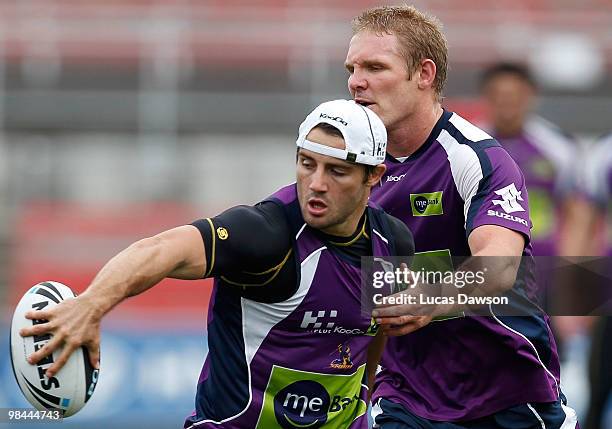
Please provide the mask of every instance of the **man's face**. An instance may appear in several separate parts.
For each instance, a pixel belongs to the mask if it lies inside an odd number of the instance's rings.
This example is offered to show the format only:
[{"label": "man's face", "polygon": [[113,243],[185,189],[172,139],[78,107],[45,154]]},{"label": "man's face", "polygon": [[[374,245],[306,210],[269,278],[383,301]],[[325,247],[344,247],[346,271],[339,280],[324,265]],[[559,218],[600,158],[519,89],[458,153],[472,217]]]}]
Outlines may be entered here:
[{"label": "man's face", "polygon": [[345,67],[349,73],[348,88],[354,100],[359,103],[365,105],[378,114],[389,131],[401,126],[402,121],[411,115],[414,110],[419,93],[414,79],[409,80],[408,68],[405,59],[400,55],[399,43],[396,36],[387,34],[380,35],[364,30],[354,35],[350,42],[348,53],[345,62]]},{"label": "man's face", "polygon": [[532,106],[534,91],[529,83],[517,76],[510,74],[501,74],[494,77],[487,83],[483,89],[483,93],[489,112],[493,127],[499,131],[510,129],[517,130],[521,129],[528,114]]},{"label": "man's face", "polygon": [[[329,234],[347,236],[353,233],[362,214],[369,195],[369,187],[364,181],[364,166],[349,163],[336,158],[320,154],[301,148],[298,153],[296,172],[298,197],[303,217],[308,225]],[[310,141],[341,149],[345,148],[344,140],[339,137],[329,135],[315,127],[306,137]]]}]

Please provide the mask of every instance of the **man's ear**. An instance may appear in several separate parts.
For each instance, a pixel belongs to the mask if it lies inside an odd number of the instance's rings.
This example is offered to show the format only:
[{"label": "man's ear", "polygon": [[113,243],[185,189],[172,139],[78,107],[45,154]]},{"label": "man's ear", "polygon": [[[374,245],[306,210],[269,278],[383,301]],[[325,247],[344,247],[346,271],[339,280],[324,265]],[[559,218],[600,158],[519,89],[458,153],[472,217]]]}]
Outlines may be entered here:
[{"label": "man's ear", "polygon": [[425,89],[433,87],[437,71],[436,64],[430,59],[426,59],[421,62],[420,66],[417,70],[417,84],[420,89]]},{"label": "man's ear", "polygon": [[380,181],[386,170],[386,165],[384,164],[379,164],[374,167],[371,171],[366,181],[366,184],[371,187],[375,185]]}]

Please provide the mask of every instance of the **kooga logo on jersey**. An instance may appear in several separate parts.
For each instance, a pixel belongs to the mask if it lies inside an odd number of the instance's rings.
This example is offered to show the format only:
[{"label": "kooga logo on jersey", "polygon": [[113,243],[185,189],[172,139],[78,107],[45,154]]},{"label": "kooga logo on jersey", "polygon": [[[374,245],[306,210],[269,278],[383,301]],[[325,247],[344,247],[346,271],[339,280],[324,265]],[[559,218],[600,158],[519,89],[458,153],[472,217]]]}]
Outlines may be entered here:
[{"label": "kooga logo on jersey", "polygon": [[344,126],[348,126],[348,123],[342,118],[338,116],[334,117],[331,116],[324,113],[320,113],[320,118],[327,119],[338,122],[342,123]]},{"label": "kooga logo on jersey", "polygon": [[336,326],[335,321],[331,320],[336,318],[338,314],[338,310],[331,310],[327,313],[325,310],[315,312],[309,311],[305,311],[300,327],[309,331],[310,332],[320,334],[326,334],[337,333],[347,335],[363,335],[367,333],[367,330],[356,328],[351,329],[340,326]]},{"label": "kooga logo on jersey", "polygon": [[387,176],[386,182],[398,182],[403,179],[406,175],[407,174],[402,174],[398,176],[391,175]]}]

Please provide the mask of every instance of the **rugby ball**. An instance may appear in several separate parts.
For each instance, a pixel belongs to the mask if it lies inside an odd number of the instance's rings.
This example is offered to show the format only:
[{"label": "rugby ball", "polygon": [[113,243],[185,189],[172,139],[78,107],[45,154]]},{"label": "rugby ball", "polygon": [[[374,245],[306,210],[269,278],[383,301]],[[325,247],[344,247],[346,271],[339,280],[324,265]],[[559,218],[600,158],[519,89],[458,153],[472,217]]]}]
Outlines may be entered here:
[{"label": "rugby ball", "polygon": [[14,375],[21,390],[28,401],[38,410],[58,409],[62,411],[64,417],[71,416],[80,410],[90,399],[97,383],[99,371],[91,366],[87,350],[82,347],[73,352],[66,364],[55,376],[47,379],[45,372],[60,355],[63,348],[56,349],[53,354],[41,360],[35,365],[29,364],[26,359],[36,350],[40,349],[53,336],[49,335],[22,337],[19,333],[21,329],[45,322],[40,320],[30,320],[25,318],[25,314],[31,310],[38,310],[49,309],[67,299],[72,299],[77,296],[70,288],[60,283],[52,281],[46,281],[33,286],[21,299],[17,306],[13,316],[10,334],[11,357]]}]

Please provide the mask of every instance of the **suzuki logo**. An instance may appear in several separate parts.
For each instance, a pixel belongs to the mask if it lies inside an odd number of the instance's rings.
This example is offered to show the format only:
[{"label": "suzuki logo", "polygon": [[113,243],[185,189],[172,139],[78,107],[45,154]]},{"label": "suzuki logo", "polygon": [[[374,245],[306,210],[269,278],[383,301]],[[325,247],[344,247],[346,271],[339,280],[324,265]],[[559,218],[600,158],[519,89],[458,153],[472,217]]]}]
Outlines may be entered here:
[{"label": "suzuki logo", "polygon": [[526,211],[517,201],[524,201],[521,195],[522,191],[518,191],[514,183],[513,183],[503,188],[496,191],[494,193],[502,197],[502,200],[494,200],[492,201],[494,205],[500,205],[503,210],[507,213],[519,212]]}]

